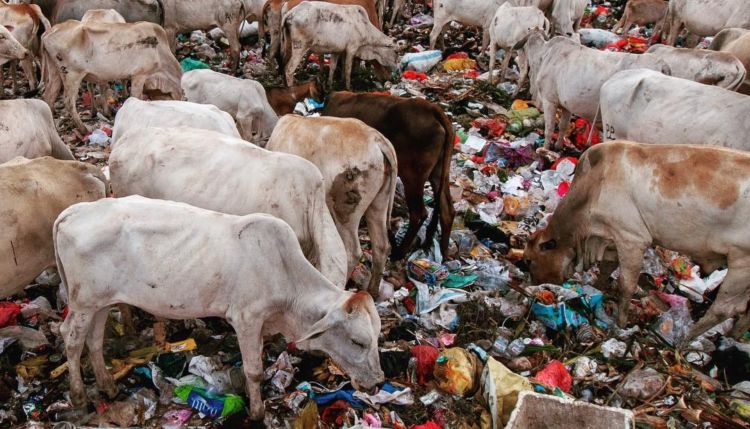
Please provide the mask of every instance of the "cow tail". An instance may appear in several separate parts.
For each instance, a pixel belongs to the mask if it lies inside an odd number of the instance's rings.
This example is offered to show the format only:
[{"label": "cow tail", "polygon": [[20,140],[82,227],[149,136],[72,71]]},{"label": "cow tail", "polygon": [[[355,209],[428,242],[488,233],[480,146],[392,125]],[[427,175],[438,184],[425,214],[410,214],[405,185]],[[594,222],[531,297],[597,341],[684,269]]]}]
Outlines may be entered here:
[{"label": "cow tail", "polygon": [[[378,145],[382,154],[389,166],[390,171],[385,172],[388,177],[388,179],[384,185],[387,189],[389,197],[388,209],[387,210],[388,220],[390,219],[393,209],[397,179],[398,166],[397,161],[397,155],[393,146],[388,139],[383,136],[382,139],[378,139]],[[388,221],[388,225],[390,225],[390,221]]]},{"label": "cow tail", "polygon": [[[431,243],[441,216],[441,197],[444,192],[450,192],[446,188],[450,179],[450,168],[455,137],[455,132],[452,124],[445,114],[439,108],[435,107],[435,116],[445,130],[445,138],[442,156],[442,164],[435,166],[440,169],[440,177],[437,190],[433,190],[435,203],[430,222],[427,229],[426,244]],[[441,234],[449,233],[449,231],[441,231]],[[442,252],[447,249],[441,249]]]},{"label": "cow tail", "polygon": [[68,305],[68,284],[63,264],[60,259],[59,252],[60,247],[57,242],[58,238],[58,232],[59,224],[67,218],[68,210],[65,210],[55,221],[53,225],[53,243],[56,267],[61,280],[60,287],[60,294],[63,301]]}]

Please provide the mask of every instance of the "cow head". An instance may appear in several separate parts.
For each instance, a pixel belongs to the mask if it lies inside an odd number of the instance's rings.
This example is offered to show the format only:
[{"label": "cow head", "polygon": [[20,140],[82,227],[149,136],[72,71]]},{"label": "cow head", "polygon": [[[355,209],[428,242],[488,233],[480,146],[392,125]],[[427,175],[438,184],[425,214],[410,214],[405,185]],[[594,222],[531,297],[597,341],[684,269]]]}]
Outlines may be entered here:
[{"label": "cow head", "polygon": [[524,253],[524,259],[528,264],[533,282],[537,284],[545,283],[562,284],[569,275],[575,259],[575,253],[572,247],[564,245],[565,240],[555,236],[554,228],[548,225],[545,229],[538,230],[532,235],[527,243]]},{"label": "cow head", "polygon": [[23,47],[15,38],[5,26],[0,26],[0,61],[5,62],[12,60],[21,60],[26,58],[29,54],[28,50]]},{"label": "cow head", "polygon": [[348,293],[345,301],[335,304],[324,317],[314,324],[304,336],[297,342],[301,349],[319,350],[327,353],[345,370],[350,377],[355,388],[369,390],[384,380],[384,374],[380,366],[378,350],[378,340],[381,324],[380,319],[371,296],[365,292],[358,292],[353,294]]},{"label": "cow head", "polygon": [[398,66],[399,59],[396,50],[396,44],[390,37],[375,44],[362,46],[355,55],[355,56],[365,60],[375,60],[380,64],[393,70]]}]

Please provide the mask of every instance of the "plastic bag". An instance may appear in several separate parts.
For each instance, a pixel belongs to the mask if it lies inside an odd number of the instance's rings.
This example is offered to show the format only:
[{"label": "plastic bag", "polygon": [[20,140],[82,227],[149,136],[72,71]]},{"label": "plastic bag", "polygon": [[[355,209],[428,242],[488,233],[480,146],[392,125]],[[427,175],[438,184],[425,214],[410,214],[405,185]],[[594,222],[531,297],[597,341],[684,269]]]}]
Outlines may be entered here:
[{"label": "plastic bag", "polygon": [[519,393],[523,391],[532,391],[532,386],[528,379],[516,374],[499,362],[490,357],[487,361],[480,380],[482,388],[482,396],[488,404],[492,418],[492,429],[502,428],[507,423],[514,408],[515,408]]},{"label": "plastic bag", "polygon": [[573,378],[563,364],[558,360],[551,360],[545,367],[545,368],[538,372],[534,378],[540,383],[552,387],[559,387],[563,392],[568,393],[571,391]]},{"label": "plastic bag", "polygon": [[430,70],[442,60],[442,53],[438,50],[429,50],[422,52],[405,54],[401,59],[401,68],[404,70],[410,70],[423,73]]},{"label": "plastic bag", "polygon": [[214,393],[202,388],[189,385],[183,385],[175,388],[174,394],[197,411],[214,418],[219,417],[224,417],[240,411],[245,407],[244,401],[240,396],[231,394],[225,395]]},{"label": "plastic bag", "polygon": [[450,348],[441,353],[436,360],[435,366],[433,374],[438,388],[453,395],[461,396],[465,396],[474,392],[477,380],[475,380],[476,368],[478,364],[478,360],[476,356],[462,348]]}]

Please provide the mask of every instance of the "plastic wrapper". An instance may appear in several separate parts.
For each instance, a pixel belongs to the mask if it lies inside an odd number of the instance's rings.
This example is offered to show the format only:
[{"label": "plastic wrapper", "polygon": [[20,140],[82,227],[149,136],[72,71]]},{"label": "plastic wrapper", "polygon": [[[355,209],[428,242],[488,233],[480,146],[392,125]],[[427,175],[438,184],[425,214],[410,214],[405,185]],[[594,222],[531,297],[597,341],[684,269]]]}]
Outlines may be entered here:
[{"label": "plastic wrapper", "polygon": [[476,378],[478,361],[476,356],[464,349],[460,348],[451,348],[442,352],[436,360],[434,371],[434,376],[437,385],[442,391],[459,396],[465,396],[474,392],[478,381]]},{"label": "plastic wrapper", "polygon": [[514,408],[515,408],[519,393],[523,391],[532,391],[532,386],[528,379],[516,374],[499,362],[492,358],[489,358],[482,373],[480,381],[482,389],[482,396],[488,405],[492,419],[492,428],[497,429],[501,428],[507,423]]}]

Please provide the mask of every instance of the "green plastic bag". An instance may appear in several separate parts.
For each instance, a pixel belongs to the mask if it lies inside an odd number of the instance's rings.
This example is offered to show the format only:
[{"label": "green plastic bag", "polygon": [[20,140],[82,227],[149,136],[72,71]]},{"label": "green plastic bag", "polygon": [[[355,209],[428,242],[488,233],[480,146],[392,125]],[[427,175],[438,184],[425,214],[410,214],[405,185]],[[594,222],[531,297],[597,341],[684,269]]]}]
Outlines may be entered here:
[{"label": "green plastic bag", "polygon": [[183,385],[175,388],[174,392],[176,396],[186,402],[194,409],[213,418],[228,416],[242,410],[245,406],[243,399],[240,396],[232,394],[219,394],[211,392],[205,389],[189,385]]},{"label": "green plastic bag", "polygon": [[198,69],[210,69],[209,65],[201,61],[190,58],[186,58],[181,61],[181,67],[184,73],[186,72]]}]

